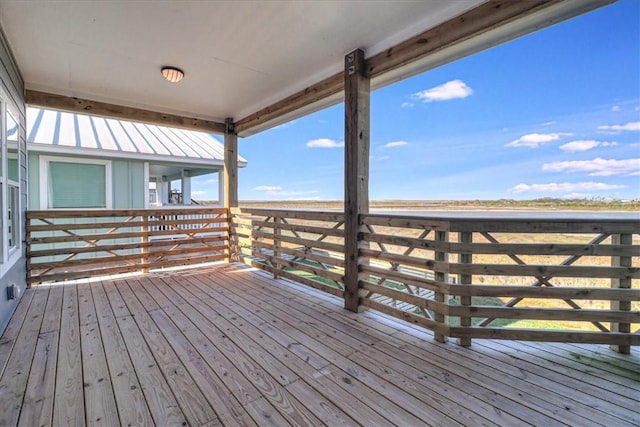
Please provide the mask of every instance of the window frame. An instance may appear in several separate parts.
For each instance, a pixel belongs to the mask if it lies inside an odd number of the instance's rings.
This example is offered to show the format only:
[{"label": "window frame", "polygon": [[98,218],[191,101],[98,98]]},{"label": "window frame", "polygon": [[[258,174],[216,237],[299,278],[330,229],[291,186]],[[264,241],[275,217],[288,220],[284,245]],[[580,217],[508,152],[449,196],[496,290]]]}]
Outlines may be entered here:
[{"label": "window frame", "polygon": [[[19,111],[16,107],[8,98],[2,87],[0,87],[0,277],[4,276],[22,257],[23,245],[23,201],[21,183],[21,172],[22,168],[21,155],[21,146],[23,133],[20,123]],[[9,165],[7,133],[7,117],[10,113],[17,126],[17,165],[18,177],[17,181],[9,179]],[[12,213],[11,224],[13,228],[14,244],[9,246],[9,198],[12,192],[11,188],[15,189],[13,203],[15,209]]]},{"label": "window frame", "polygon": [[[75,210],[79,209],[88,210],[97,210],[112,209],[113,204],[112,181],[112,160],[56,156],[43,156],[41,155],[39,159],[39,171],[40,169],[39,183],[40,195],[39,193],[40,205],[40,209],[45,210]],[[49,164],[52,162],[82,164],[96,164],[105,166],[105,208],[55,208],[49,207]]]}]

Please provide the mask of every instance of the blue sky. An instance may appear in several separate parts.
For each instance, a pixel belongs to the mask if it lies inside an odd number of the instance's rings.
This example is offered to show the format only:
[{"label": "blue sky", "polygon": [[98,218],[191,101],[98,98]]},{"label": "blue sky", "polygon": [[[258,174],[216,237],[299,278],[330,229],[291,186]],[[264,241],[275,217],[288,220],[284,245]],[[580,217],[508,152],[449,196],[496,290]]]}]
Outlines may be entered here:
[{"label": "blue sky", "polygon": [[[640,199],[640,0],[622,0],[617,3],[373,92],[371,104],[370,198],[376,200],[403,199],[437,200],[559,197]],[[343,108],[341,104],[239,141],[239,151],[250,163],[239,175],[240,200],[343,199]],[[193,189],[200,192],[197,197],[205,199],[206,186],[196,180]]]}]

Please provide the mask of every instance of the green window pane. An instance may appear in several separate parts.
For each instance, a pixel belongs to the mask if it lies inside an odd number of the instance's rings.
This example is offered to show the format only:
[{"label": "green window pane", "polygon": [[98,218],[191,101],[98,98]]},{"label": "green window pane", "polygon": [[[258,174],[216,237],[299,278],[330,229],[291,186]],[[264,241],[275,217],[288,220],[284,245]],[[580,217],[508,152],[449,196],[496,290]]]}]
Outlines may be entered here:
[{"label": "green window pane", "polygon": [[48,199],[50,208],[106,208],[106,169],[105,165],[95,164],[83,164],[63,162],[50,162],[48,173]]}]

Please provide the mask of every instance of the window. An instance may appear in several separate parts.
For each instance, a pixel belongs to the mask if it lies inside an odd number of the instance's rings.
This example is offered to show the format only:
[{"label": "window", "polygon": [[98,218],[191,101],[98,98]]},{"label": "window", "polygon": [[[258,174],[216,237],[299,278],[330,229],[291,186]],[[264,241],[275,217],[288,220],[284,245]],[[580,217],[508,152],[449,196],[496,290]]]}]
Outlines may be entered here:
[{"label": "window", "polygon": [[7,192],[6,196],[7,204],[7,243],[9,251],[12,251],[19,247],[20,226],[19,191],[20,180],[19,173],[19,137],[18,124],[11,113],[7,111],[6,116],[6,135],[7,157]]},{"label": "window", "polygon": [[0,277],[20,258],[21,254],[20,248],[22,239],[21,228],[21,208],[20,173],[21,169],[20,154],[20,129],[17,112],[8,101],[0,87]]},{"label": "window", "polygon": [[97,209],[104,208],[111,209],[111,162],[103,160],[81,159],[50,157],[42,156],[40,162],[41,183],[40,188],[41,209],[67,209],[90,208]]}]

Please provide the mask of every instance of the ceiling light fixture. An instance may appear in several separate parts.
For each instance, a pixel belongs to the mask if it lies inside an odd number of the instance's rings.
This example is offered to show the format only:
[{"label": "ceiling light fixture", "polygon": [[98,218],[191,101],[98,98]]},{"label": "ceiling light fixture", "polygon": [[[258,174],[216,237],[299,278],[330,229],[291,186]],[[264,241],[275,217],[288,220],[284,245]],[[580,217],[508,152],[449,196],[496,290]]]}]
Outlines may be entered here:
[{"label": "ceiling light fixture", "polygon": [[167,67],[162,67],[161,72],[164,78],[170,82],[174,83],[178,82],[182,80],[184,76],[184,72],[181,70],[177,68],[169,66],[165,66]]}]

